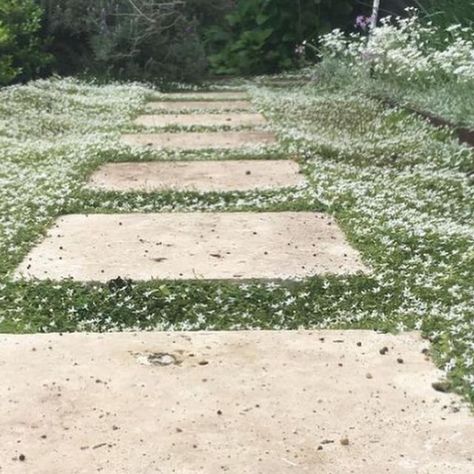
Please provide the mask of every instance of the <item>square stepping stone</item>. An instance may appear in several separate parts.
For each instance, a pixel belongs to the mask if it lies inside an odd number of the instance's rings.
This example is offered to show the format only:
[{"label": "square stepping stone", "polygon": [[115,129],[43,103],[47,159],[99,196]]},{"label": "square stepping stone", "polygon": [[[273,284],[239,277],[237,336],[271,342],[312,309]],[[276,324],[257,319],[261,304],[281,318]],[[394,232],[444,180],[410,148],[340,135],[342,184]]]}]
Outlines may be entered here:
[{"label": "square stepping stone", "polygon": [[147,146],[156,149],[190,150],[213,149],[234,149],[272,145],[278,142],[274,133],[268,132],[240,131],[239,132],[190,132],[168,133],[142,134],[127,134],[122,136],[122,143],[132,146]]},{"label": "square stepping stone", "polygon": [[351,274],[367,271],[356,250],[350,246],[334,220],[325,214],[305,212],[261,213],[205,213],[115,214],[68,215],[58,219],[42,243],[32,250],[17,270],[16,277],[60,280],[66,278],[82,281],[107,281],[119,277],[137,280],[164,279],[227,279],[231,280],[252,279],[299,279],[318,274]]},{"label": "square stepping stone", "polygon": [[149,127],[184,126],[227,126],[231,127],[248,126],[261,126],[267,124],[265,117],[258,113],[227,113],[225,114],[175,114],[145,115],[139,116],[134,122],[138,125]]},{"label": "square stepping stone", "polygon": [[[160,332],[89,334],[0,335],[0,391],[1,459],[3,473],[63,474],[100,472],[107,473],[247,474],[260,473],[291,474],[473,474],[474,418],[459,396],[434,391],[431,385],[444,375],[421,352],[429,346],[416,333],[378,334],[373,331],[222,331],[218,332]],[[390,349],[384,356],[379,353],[382,346]]]},{"label": "square stepping stone", "polygon": [[171,101],[151,102],[147,104],[147,108],[155,110],[170,112],[175,112],[199,110],[218,111],[247,110],[251,110],[253,106],[250,101],[234,100],[229,101]]},{"label": "square stepping stone", "polygon": [[88,185],[89,188],[111,191],[152,191],[169,190],[210,192],[243,191],[297,186],[305,183],[305,179],[299,171],[299,167],[297,163],[291,160],[226,160],[224,161],[196,161],[109,163],[99,168],[92,176]]},{"label": "square stepping stone", "polygon": [[209,92],[194,92],[172,93],[165,94],[159,97],[168,100],[196,100],[205,101],[222,100],[220,101],[245,100],[249,98],[248,93],[241,91],[211,91]]}]

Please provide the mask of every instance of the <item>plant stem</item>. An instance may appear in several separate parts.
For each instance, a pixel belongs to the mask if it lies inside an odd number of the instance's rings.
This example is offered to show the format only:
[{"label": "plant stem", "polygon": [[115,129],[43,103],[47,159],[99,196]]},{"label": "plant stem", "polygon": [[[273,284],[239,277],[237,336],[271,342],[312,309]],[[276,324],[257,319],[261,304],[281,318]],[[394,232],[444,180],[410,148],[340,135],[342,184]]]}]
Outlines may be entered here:
[{"label": "plant stem", "polygon": [[372,31],[376,28],[378,17],[380,6],[380,0],[374,0],[372,12],[370,29]]}]

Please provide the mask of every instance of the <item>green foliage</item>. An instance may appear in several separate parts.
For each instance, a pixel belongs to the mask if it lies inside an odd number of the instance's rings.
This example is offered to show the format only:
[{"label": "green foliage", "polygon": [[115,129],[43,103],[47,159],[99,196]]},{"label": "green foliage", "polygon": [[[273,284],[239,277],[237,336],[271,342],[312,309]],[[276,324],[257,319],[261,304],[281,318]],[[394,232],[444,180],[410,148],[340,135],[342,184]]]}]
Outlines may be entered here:
[{"label": "green foliage", "polygon": [[474,0],[415,0],[416,5],[428,20],[433,22],[436,25],[444,28],[454,24],[458,24],[466,26],[474,26]]},{"label": "green foliage", "polygon": [[86,71],[99,77],[155,81],[164,80],[197,81],[203,77],[207,69],[206,53],[200,35],[201,28],[206,25],[215,21],[221,21],[228,5],[228,0],[192,0],[188,2],[161,0],[115,0],[40,0],[46,11],[46,25],[48,33],[53,37],[51,50],[57,59],[55,69],[61,74],[73,74]]},{"label": "green foliage", "polygon": [[0,57],[0,84],[5,84],[10,82],[17,75],[17,71],[12,66],[12,57],[8,55],[3,52],[8,47],[11,40],[10,32],[5,26],[0,23],[0,50],[2,53]]},{"label": "green foliage", "polygon": [[223,27],[215,25],[207,30],[207,43],[211,53],[210,62],[215,72],[223,74],[248,74],[274,72],[287,69],[296,64],[298,59],[294,49],[305,40],[316,38],[318,34],[329,31],[332,26],[346,25],[352,11],[351,2],[344,0],[333,1],[329,0],[300,0],[290,3],[285,0],[240,0],[233,11],[226,18],[226,23]]},{"label": "green foliage", "polygon": [[43,66],[48,62],[49,58],[42,50],[42,46],[39,36],[39,32],[41,28],[41,20],[42,10],[31,0],[0,0],[0,85],[5,85],[15,80],[27,80],[38,74]]}]

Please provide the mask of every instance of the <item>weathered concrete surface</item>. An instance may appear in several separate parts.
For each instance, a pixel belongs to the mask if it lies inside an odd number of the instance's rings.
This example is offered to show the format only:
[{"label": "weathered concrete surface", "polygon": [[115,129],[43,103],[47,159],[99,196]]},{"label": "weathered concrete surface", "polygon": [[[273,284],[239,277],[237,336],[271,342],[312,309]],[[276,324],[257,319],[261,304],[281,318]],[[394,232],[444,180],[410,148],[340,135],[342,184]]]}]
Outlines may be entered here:
[{"label": "weathered concrete surface", "polygon": [[289,160],[228,160],[224,161],[199,161],[108,163],[97,170],[92,176],[88,186],[93,189],[126,191],[188,190],[207,192],[244,191],[256,189],[264,189],[296,186],[306,183],[303,175],[299,173],[299,168],[296,162]]},{"label": "weathered concrete surface", "polygon": [[32,250],[18,269],[17,276],[23,274],[25,278],[53,279],[57,280],[69,277],[81,281],[106,281],[119,277],[137,280],[166,279],[295,279],[318,274],[350,274],[366,270],[356,250],[349,246],[334,220],[325,214],[305,212],[283,212],[279,213],[190,213],[69,215],[59,218],[44,241]]},{"label": "weathered concrete surface", "polygon": [[159,97],[168,100],[172,101],[181,100],[199,100],[203,101],[210,100],[208,101],[217,100],[227,101],[236,100],[244,100],[249,98],[248,93],[241,91],[212,91],[210,92],[193,92],[171,93],[165,94]]},{"label": "weathered concrete surface", "polygon": [[[214,474],[224,472],[244,474],[292,473],[329,474],[407,474],[474,474],[474,420],[456,397],[434,391],[431,386],[441,375],[420,351],[426,346],[416,334],[384,335],[361,331],[300,332],[143,333],[139,334],[0,336],[0,422],[1,428],[0,471],[6,474],[147,473]],[[379,352],[384,346],[389,350],[384,356]]]},{"label": "weathered concrete surface", "polygon": [[171,112],[182,111],[204,110],[215,111],[247,110],[252,110],[252,104],[250,101],[242,100],[218,101],[214,100],[212,101],[171,101],[151,102],[147,104],[147,108],[153,110],[158,110]]},{"label": "weathered concrete surface", "polygon": [[231,127],[248,126],[261,126],[267,124],[265,117],[258,113],[224,113],[220,114],[198,113],[193,114],[172,114],[150,115],[144,115],[140,116],[135,120],[135,124],[150,127],[183,126],[227,126]]},{"label": "weathered concrete surface", "polygon": [[248,131],[232,132],[207,132],[203,133],[195,132],[171,133],[139,134],[130,134],[122,136],[122,142],[128,145],[135,146],[146,146],[158,149],[171,149],[188,150],[211,149],[230,149],[270,145],[276,143],[276,136],[270,132],[252,132]]}]

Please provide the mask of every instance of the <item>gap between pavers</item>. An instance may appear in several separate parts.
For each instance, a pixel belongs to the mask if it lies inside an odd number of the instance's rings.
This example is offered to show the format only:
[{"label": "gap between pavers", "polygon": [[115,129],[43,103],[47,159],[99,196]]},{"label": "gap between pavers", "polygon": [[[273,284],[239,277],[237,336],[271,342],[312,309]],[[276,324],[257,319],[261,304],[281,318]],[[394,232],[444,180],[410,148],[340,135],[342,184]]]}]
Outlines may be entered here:
[{"label": "gap between pavers", "polygon": [[291,160],[233,160],[213,161],[138,162],[122,163],[108,163],[99,168],[92,176],[87,187],[93,189],[111,191],[143,191],[147,192],[167,190],[210,192],[243,191],[259,189],[272,189],[304,185],[305,177],[300,173],[298,164]]},{"label": "gap between pavers", "polygon": [[16,277],[60,280],[69,277],[78,281],[107,281],[120,277],[136,280],[169,279],[244,280],[248,279],[289,280],[324,274],[343,275],[369,271],[362,262],[357,251],[349,245],[334,219],[325,214],[308,212],[254,213],[237,212],[227,213],[205,213],[112,214],[69,215],[59,218],[44,240],[31,251],[17,270]]},{"label": "gap between pavers", "polygon": [[268,132],[258,132],[248,131],[230,132],[189,132],[167,133],[143,134],[126,134],[121,137],[122,143],[132,146],[145,146],[157,149],[192,150],[213,149],[240,149],[250,147],[266,146],[276,144],[277,139],[274,133]]},{"label": "gap between pavers", "polygon": [[193,92],[171,93],[164,94],[155,98],[160,100],[181,101],[191,100],[210,101],[220,101],[245,100],[249,99],[249,95],[245,92],[241,91],[212,91],[210,92]]},{"label": "gap between pavers", "polygon": [[231,113],[215,114],[198,113],[194,114],[176,114],[144,115],[140,116],[133,122],[137,125],[148,127],[186,126],[227,126],[231,127],[250,126],[262,126],[268,124],[265,118],[262,114],[256,113]]},{"label": "gap between pavers", "polygon": [[71,474],[83,472],[130,473],[240,473],[376,474],[386,472],[397,474],[474,474],[474,418],[456,396],[434,391],[432,385],[443,375],[422,352],[427,346],[415,332],[397,336],[365,331],[256,332],[252,332],[184,333],[139,333],[0,336],[0,423],[2,430],[0,465],[5,473]]},{"label": "gap between pavers", "polygon": [[238,110],[247,111],[253,108],[251,101],[234,100],[229,101],[160,101],[150,102],[146,104],[146,108],[152,110],[172,112],[200,110],[217,111],[232,111]]}]

